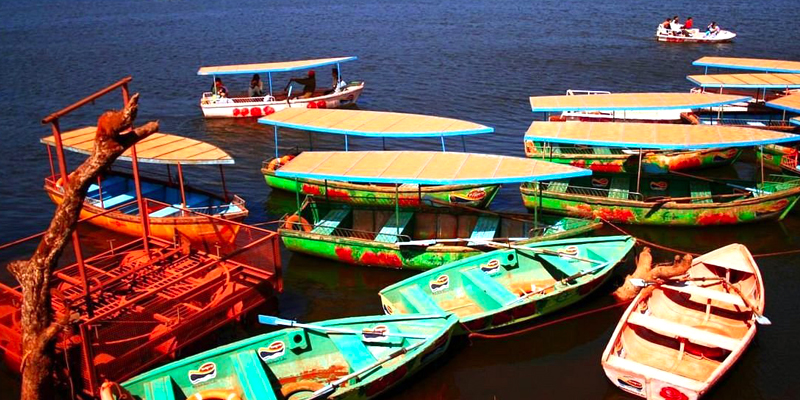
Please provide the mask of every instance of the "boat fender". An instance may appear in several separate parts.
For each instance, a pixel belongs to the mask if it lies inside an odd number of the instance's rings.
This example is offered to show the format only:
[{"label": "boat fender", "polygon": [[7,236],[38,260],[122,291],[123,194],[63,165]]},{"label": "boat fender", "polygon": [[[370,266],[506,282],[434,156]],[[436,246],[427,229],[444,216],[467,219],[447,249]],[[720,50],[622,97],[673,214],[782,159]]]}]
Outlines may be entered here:
[{"label": "boat fender", "polygon": [[188,398],[187,400],[212,400],[210,399],[219,400],[241,400],[240,396],[236,392],[232,390],[226,389],[211,389],[199,392]]},{"label": "boat fender", "polygon": [[294,395],[303,392],[315,392],[320,389],[326,386],[316,381],[306,380],[302,380],[300,381],[287,383],[281,386],[281,393],[285,399],[290,399]]},{"label": "boat fender", "polygon": [[125,389],[121,387],[118,383],[109,381],[105,381],[101,386],[100,391],[100,400],[134,400],[133,396]]},{"label": "boat fender", "polygon": [[280,165],[280,159],[276,158],[270,161],[268,165],[268,170],[273,171],[277,169]]},{"label": "boat fender", "polygon": [[297,214],[294,214],[287,218],[283,226],[285,229],[294,230],[299,230],[295,227],[299,224],[304,232],[310,232],[312,229],[312,227],[306,219],[302,217]]}]

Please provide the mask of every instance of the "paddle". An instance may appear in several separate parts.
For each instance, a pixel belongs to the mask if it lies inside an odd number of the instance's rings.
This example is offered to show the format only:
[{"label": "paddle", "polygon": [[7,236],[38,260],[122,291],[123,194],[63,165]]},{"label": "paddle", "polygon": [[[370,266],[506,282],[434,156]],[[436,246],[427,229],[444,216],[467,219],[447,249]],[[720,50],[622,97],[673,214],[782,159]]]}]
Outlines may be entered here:
[{"label": "paddle", "polygon": [[[736,293],[743,301],[755,317],[756,322],[761,325],[772,325],[771,320],[759,312],[755,306],[753,306],[749,299],[741,292],[739,288],[735,286],[726,279],[720,277],[708,278],[702,277],[700,278],[678,279],[673,279],[673,281],[685,282],[690,281],[713,281],[711,280],[719,281],[736,292]],[[652,281],[648,281],[638,278],[629,279],[632,285],[642,288],[653,285],[657,286],[661,286],[664,282]]]},{"label": "paddle", "polygon": [[330,396],[341,384],[346,382],[351,379],[370,371],[385,363],[418,347],[427,342],[428,341],[422,341],[408,347],[403,347],[392,353],[386,357],[357,371],[338,379],[330,383],[324,387],[314,392],[308,397],[305,399],[316,399]]},{"label": "paddle", "polygon": [[[404,242],[399,242],[396,244],[400,247],[407,246],[415,246],[426,247],[441,243],[447,243],[470,242],[484,242],[480,239],[460,238],[453,238],[451,239],[427,239],[415,240]],[[525,240],[530,239],[526,237],[515,237],[513,238],[501,238],[509,242],[513,242]]]},{"label": "paddle", "polygon": [[729,183],[717,180],[689,174],[683,172],[675,171],[669,171],[670,174],[674,174],[680,176],[701,180],[708,182],[713,183],[723,184],[729,187],[746,191],[756,194],[761,194],[765,193],[763,190],[755,188],[750,188],[743,186]]},{"label": "paddle", "polygon": [[538,290],[527,293],[505,304],[508,305],[513,304],[534,295],[545,292],[550,289],[554,288],[559,283],[563,284],[586,275],[593,273],[598,270],[602,269],[608,266],[609,262],[605,262],[600,265],[584,270],[578,272],[572,275]]},{"label": "paddle", "polygon": [[[329,333],[351,334],[358,335],[363,335],[362,331],[340,328],[327,327],[318,325],[300,323],[296,321],[278,318],[278,317],[263,315],[258,316],[259,323],[266,325],[279,326],[296,327]],[[387,332],[382,334],[384,336],[389,336],[419,339],[427,339],[429,336]]]},{"label": "paddle", "polygon": [[509,248],[524,251],[529,251],[538,254],[543,254],[552,255],[569,258],[581,261],[597,264],[603,264],[605,261],[594,260],[571,255],[566,253],[547,249],[527,247],[496,242],[493,241],[476,239],[471,241],[478,243],[481,243],[498,248]]}]

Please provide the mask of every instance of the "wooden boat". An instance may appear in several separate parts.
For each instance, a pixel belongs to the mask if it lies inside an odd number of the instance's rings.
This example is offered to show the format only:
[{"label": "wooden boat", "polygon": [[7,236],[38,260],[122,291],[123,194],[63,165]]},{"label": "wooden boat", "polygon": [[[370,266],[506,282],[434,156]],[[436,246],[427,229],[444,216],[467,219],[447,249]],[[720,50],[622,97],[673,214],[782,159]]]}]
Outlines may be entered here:
[{"label": "wooden boat", "polygon": [[279,231],[284,244],[289,250],[355,265],[426,270],[490,250],[509,242],[518,245],[575,236],[589,232],[602,226],[601,222],[565,217],[541,216],[537,219],[528,214],[497,213],[462,207],[445,208],[435,207],[412,210],[401,210],[399,218],[401,226],[397,229],[393,211],[307,201],[301,210],[286,219],[286,223]]},{"label": "wooden boat", "polygon": [[589,238],[575,238],[535,243],[498,250],[450,263],[399,282],[380,291],[384,311],[391,315],[416,313],[451,312],[457,315],[465,331],[481,331],[509,325],[547,314],[579,301],[597,289],[609,276],[614,267],[624,259],[636,241],[628,236],[606,236]]},{"label": "wooden boat", "polygon": [[794,206],[800,196],[800,178],[771,174],[766,181],[759,183],[725,180],[712,181],[667,175],[643,177],[637,192],[636,176],[596,174],[590,178],[577,178],[541,183],[525,183],[520,189],[525,207],[543,212],[581,218],[601,218],[614,223],[653,225],[694,226],[728,225],[767,220],[782,220]]},{"label": "wooden boat", "polygon": [[[307,398],[319,390],[319,398],[340,399],[367,399],[375,397],[396,386],[442,355],[448,347],[457,318],[452,314],[442,315],[368,316],[325,321],[314,324],[298,324],[294,327],[260,335],[213,349],[157,368],[118,385],[107,382],[102,400],[119,399],[111,394],[124,393],[142,400],[194,399],[258,400]],[[326,386],[338,382],[334,387]]]},{"label": "wooden boat", "polygon": [[[656,39],[661,42],[680,43],[722,43],[731,42],[736,36],[736,34],[727,30],[720,30],[718,33],[708,34],[695,28],[695,29],[682,30],[681,34],[672,30],[664,28],[662,25],[658,25],[656,33]],[[683,34],[682,32],[688,32],[688,34]]]},{"label": "wooden boat", "polygon": [[278,171],[295,162],[294,155],[278,156],[278,127],[288,128],[320,133],[345,135],[345,150],[349,150],[348,136],[403,139],[433,137],[441,139],[443,152],[446,137],[491,133],[493,128],[465,121],[424,115],[356,110],[325,110],[291,109],[259,119],[260,123],[275,126],[275,158],[264,161],[261,171],[268,185],[273,188],[348,204],[368,206],[394,206],[396,198],[405,207],[419,206],[428,201],[457,204],[480,208],[487,207],[499,189],[498,184],[406,184],[398,187],[377,182],[360,182],[319,179],[288,179],[279,175]]},{"label": "wooden boat", "polygon": [[796,174],[800,174],[800,166],[798,166],[798,151],[796,148],[776,145],[768,145],[763,147],[763,151],[759,147],[756,151],[757,158],[762,159],[764,167],[773,170],[784,171]]},{"label": "wooden boat", "polygon": [[[234,118],[261,117],[290,107],[313,108],[334,108],[356,103],[364,87],[364,82],[354,81],[347,84],[341,84],[341,71],[340,64],[358,59],[354,57],[344,57],[238,65],[201,67],[198,71],[197,75],[206,76],[212,76],[212,85],[216,77],[226,75],[240,75],[267,74],[269,94],[257,97],[251,97],[246,93],[242,95],[221,96],[211,92],[203,93],[200,102],[200,106],[206,118]],[[323,82],[328,82],[328,74],[317,77],[319,85],[317,90],[309,97],[292,96],[291,86],[287,85],[288,91],[273,91],[272,73],[299,71],[334,65],[340,82],[337,86],[337,90]]]},{"label": "wooden boat", "polygon": [[[220,195],[184,186],[182,165],[218,165],[221,173],[223,165],[235,163],[229,155],[215,146],[192,139],[157,132],[138,144],[138,162],[145,163],[175,165],[178,171],[178,182],[143,178],[140,195],[148,200],[146,204],[150,235],[171,241],[177,231],[194,242],[212,238],[225,243],[232,243],[238,230],[238,225],[220,226],[211,216],[241,222],[248,214],[244,200],[236,196],[229,196],[226,190]],[[88,189],[81,213],[81,218],[88,218],[91,223],[97,226],[132,236],[142,236],[141,216],[133,175],[115,171],[109,171]],[[64,149],[85,154],[91,153],[97,127],[86,127],[62,133]],[[51,168],[51,175],[45,179],[44,189],[54,203],[60,204],[63,198],[62,180]],[[47,146],[56,146],[53,135],[40,140]],[[129,151],[119,158],[130,161],[132,156]]]},{"label": "wooden boat", "polygon": [[731,244],[696,258],[686,275],[656,286],[651,294],[639,293],[620,320],[602,356],[602,365],[610,381],[625,391],[649,399],[697,399],[714,386],[742,355],[756,334],[755,315],[764,312],[764,288],[759,269],[746,247],[740,244]]}]

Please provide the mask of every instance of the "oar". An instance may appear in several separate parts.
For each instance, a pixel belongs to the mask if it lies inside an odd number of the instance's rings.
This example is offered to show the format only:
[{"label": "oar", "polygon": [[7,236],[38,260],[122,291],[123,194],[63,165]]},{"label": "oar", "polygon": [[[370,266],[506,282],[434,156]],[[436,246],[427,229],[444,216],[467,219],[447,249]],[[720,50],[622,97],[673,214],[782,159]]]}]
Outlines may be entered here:
[{"label": "oar", "polygon": [[513,304],[534,295],[545,292],[550,289],[554,288],[557,284],[561,283],[562,284],[568,282],[586,275],[591,274],[598,270],[602,269],[608,266],[609,262],[602,263],[603,264],[581,271],[552,284],[549,285],[536,291],[530,292],[511,301],[505,304],[508,305]]},{"label": "oar", "polygon": [[[363,335],[362,331],[343,328],[326,327],[318,325],[301,323],[292,320],[282,319],[277,317],[264,315],[259,315],[258,319],[260,323],[266,325],[279,326],[296,327],[329,333],[351,334],[358,335]],[[427,339],[429,336],[386,332],[381,335],[417,339]]]},{"label": "oar", "polygon": [[[752,305],[749,299],[741,292],[739,288],[735,286],[726,279],[719,277],[715,277],[713,278],[692,278],[680,280],[673,279],[673,281],[709,281],[714,280],[719,281],[735,291],[736,293],[743,301],[755,317],[756,322],[761,325],[772,325],[771,320],[758,311],[756,307]],[[630,279],[631,284],[637,287],[643,288],[652,285],[661,286],[663,283],[655,281],[648,281],[638,278]]]},{"label": "oar", "polygon": [[314,392],[308,397],[305,399],[314,399],[328,397],[342,384],[356,377],[372,370],[387,362],[416,348],[427,342],[428,341],[422,341],[408,347],[401,348],[382,359],[361,369],[334,381],[322,388]]},{"label": "oar", "polygon": [[533,252],[533,253],[559,256],[596,264],[603,264],[605,261],[596,260],[575,256],[562,252],[539,248],[533,248],[522,246],[508,244],[485,240],[475,239],[473,242],[486,244],[488,246],[492,246],[498,248],[509,248],[517,250]]},{"label": "oar", "polygon": [[760,194],[765,192],[763,190],[755,188],[750,188],[743,186],[729,183],[717,180],[689,174],[683,172],[675,171],[669,171],[670,174],[674,174],[680,176],[701,180],[712,183],[724,184],[725,185],[737,189],[748,191],[748,192]]},{"label": "oar", "polygon": [[[441,243],[451,243],[466,242],[483,243],[483,241],[479,239],[461,238],[452,238],[450,239],[426,239],[416,240],[404,242],[399,242],[396,244],[400,247],[407,246],[422,246],[426,247]],[[512,238],[501,238],[501,240],[508,240],[506,241],[511,242],[522,241],[530,238],[525,237],[514,237]]]}]

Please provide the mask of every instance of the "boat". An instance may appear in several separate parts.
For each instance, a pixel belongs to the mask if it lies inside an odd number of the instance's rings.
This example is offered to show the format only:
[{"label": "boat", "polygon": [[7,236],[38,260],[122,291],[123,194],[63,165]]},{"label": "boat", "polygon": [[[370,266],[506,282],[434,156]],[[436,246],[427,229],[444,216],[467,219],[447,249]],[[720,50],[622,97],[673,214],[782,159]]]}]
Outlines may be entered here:
[{"label": "boat", "polygon": [[[196,75],[212,76],[212,85],[217,77],[225,75],[238,75],[267,74],[269,93],[263,96],[251,97],[247,94],[240,95],[220,96],[211,91],[203,93],[199,103],[205,118],[236,118],[259,117],[270,114],[288,108],[335,108],[356,103],[364,88],[364,82],[352,81],[335,90],[325,84],[319,85],[317,90],[309,97],[292,96],[292,87],[288,85],[286,90],[280,92],[273,90],[272,73],[301,71],[321,67],[335,65],[338,78],[342,79],[340,64],[346,62],[357,60],[356,56],[251,64],[200,67]],[[327,73],[324,78],[319,76],[320,81],[327,81]]]},{"label": "boat", "polygon": [[[288,322],[292,327],[256,336],[216,348],[160,367],[135,377],[121,384],[106,383],[102,400],[116,400],[115,393],[143,400],[201,399],[250,400],[317,398],[340,399],[371,399],[400,384],[445,353],[457,322],[455,315],[435,315],[370,316],[339,319],[310,324]],[[261,316],[259,320],[268,321],[278,318]]]},{"label": "boat", "polygon": [[657,41],[676,43],[722,43],[731,42],[736,36],[736,34],[727,30],[721,30],[715,34],[707,34],[696,28],[694,29],[682,30],[682,32],[686,32],[689,34],[677,34],[673,31],[665,28],[660,24],[657,28],[656,35]]},{"label": "boat", "polygon": [[521,246],[514,246],[459,260],[419,274],[382,289],[380,295],[384,312],[390,315],[441,312],[449,312],[457,315],[461,325],[460,333],[477,332],[515,324],[559,310],[588,296],[607,280],[615,266],[625,259],[636,241],[630,236],[604,236],[588,238],[574,238],[534,243]]},{"label": "boat", "polygon": [[401,210],[399,216],[402,227],[395,230],[396,221],[393,212],[379,209],[314,201],[310,199],[303,204],[302,208],[287,218],[279,233],[286,248],[292,251],[355,265],[418,270],[426,270],[454,261],[479,254],[512,243],[516,245],[576,236],[590,232],[601,227],[602,223],[590,220],[565,217],[543,216],[534,217],[528,214],[500,213],[459,206],[418,208],[413,210]]},{"label": "boat", "polygon": [[461,137],[464,144],[464,135],[484,134],[493,133],[493,128],[471,122],[441,117],[403,113],[351,110],[288,109],[281,112],[259,119],[259,123],[274,126],[275,148],[275,157],[264,161],[261,170],[269,187],[302,195],[312,195],[325,200],[365,206],[393,206],[396,198],[405,206],[419,205],[426,201],[435,201],[445,204],[458,204],[480,208],[487,207],[499,189],[498,184],[462,184],[456,185],[433,183],[424,185],[411,183],[397,187],[376,182],[355,182],[351,180],[309,179],[289,179],[280,176],[279,171],[294,163],[295,153],[279,157],[278,146],[278,128],[298,129],[310,132],[344,135],[345,151],[349,150],[348,136],[403,139],[439,137],[445,152],[445,137]]},{"label": "boat", "polygon": [[[737,103],[749,100],[750,96],[708,93],[693,93],[688,96],[684,93],[666,93],[662,92],[640,93],[613,93],[606,91],[575,90],[569,89],[564,96],[530,96],[531,110],[535,113],[545,113],[545,120],[558,121],[612,122],[640,122],[685,124],[693,122],[692,110]],[[560,112],[560,115],[548,115],[554,112]]]},{"label": "boat", "polygon": [[757,319],[764,313],[764,286],[759,269],[746,247],[740,244],[732,244],[695,258],[687,274],[656,285],[651,294],[641,292],[632,302],[620,320],[602,356],[602,366],[610,381],[625,392],[649,399],[697,399],[709,391],[731,368],[746,350],[756,334]]},{"label": "boat", "polygon": [[[798,164],[798,152],[797,148],[777,145],[768,145],[757,149],[756,154],[758,159],[762,160],[764,167],[774,170],[789,172],[795,174],[800,174],[800,167]],[[783,111],[783,120],[787,119],[786,112],[800,114],[800,93],[795,93],[767,102],[766,106]],[[800,122],[800,118],[795,117],[788,119],[789,124],[796,129]]]},{"label": "boat", "polygon": [[[237,222],[243,221],[248,214],[244,200],[235,195],[229,195],[224,185],[223,165],[233,164],[234,160],[225,152],[213,145],[192,139],[165,133],[155,133],[137,144],[138,152],[137,163],[163,164],[177,168],[178,182],[172,181],[171,170],[167,170],[168,180],[143,177],[141,183],[141,191],[137,194],[134,176],[127,172],[110,170],[89,187],[81,212],[81,218],[87,218],[94,225],[117,232],[133,236],[141,236],[143,227],[141,221],[140,204],[136,201],[139,195],[147,199],[145,205],[148,215],[149,234],[162,239],[172,240],[177,231],[194,241],[201,241],[205,238],[212,238],[230,244],[235,238],[237,232],[236,225],[226,226],[233,229],[221,230],[216,221],[207,216],[214,216]],[[217,194],[184,185],[182,165],[219,166],[224,194]],[[61,133],[64,150],[89,155],[93,149],[96,127],[90,126]],[[51,200],[58,205],[63,201],[63,177],[56,174],[50,148],[58,146],[53,135],[40,139],[47,146],[50,157],[50,175],[45,178],[44,188]],[[119,160],[132,161],[132,155],[130,150],[121,156]]]}]

